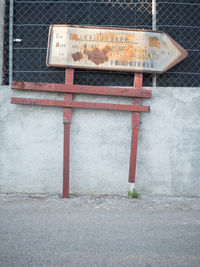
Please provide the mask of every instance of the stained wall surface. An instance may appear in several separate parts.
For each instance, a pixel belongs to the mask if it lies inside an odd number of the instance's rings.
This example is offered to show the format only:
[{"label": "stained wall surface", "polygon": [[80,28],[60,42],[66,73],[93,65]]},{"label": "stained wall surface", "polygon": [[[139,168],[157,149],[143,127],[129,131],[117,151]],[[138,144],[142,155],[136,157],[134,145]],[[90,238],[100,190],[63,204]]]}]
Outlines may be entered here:
[{"label": "stained wall surface", "polygon": [[[151,111],[142,115],[142,123],[139,135],[136,180],[136,189],[145,194],[185,196],[200,196],[200,166],[199,162],[200,156],[200,122],[200,92],[199,88],[153,88],[153,99],[143,100],[143,105],[151,105]],[[63,135],[62,108],[26,106],[10,104],[10,96],[62,99],[63,95],[46,93],[12,91],[9,86],[1,86],[0,92],[0,193],[16,192],[31,193],[51,193],[62,194],[63,142]],[[131,139],[131,112],[93,110],[73,109],[71,132],[70,177],[70,193],[120,194],[126,195],[129,188],[128,177]],[[78,95],[73,98],[76,100],[132,104],[132,98],[85,96]]]}]

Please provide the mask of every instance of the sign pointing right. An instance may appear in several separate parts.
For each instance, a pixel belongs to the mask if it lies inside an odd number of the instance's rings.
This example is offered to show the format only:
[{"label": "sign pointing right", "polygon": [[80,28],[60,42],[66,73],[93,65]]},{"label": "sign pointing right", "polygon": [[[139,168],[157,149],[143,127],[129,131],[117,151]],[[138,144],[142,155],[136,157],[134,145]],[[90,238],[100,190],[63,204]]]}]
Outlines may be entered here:
[{"label": "sign pointing right", "polygon": [[173,66],[181,61],[188,56],[188,52],[178,44],[170,37],[166,33],[157,31],[133,29],[97,27],[93,27],[65,25],[50,25],[48,48],[47,55],[47,66],[51,66],[77,68],[111,70],[140,72],[161,73],[166,71]]},{"label": "sign pointing right", "polygon": [[[154,64],[155,64],[155,72],[164,72],[166,71],[184,59],[188,56],[188,52],[171,38],[170,36],[165,33],[158,33],[160,38],[158,38],[159,45],[159,49],[155,52],[157,59]],[[149,43],[151,43],[151,39],[153,39],[152,41],[152,43],[154,39],[157,40],[156,38],[151,38],[150,37]]]}]

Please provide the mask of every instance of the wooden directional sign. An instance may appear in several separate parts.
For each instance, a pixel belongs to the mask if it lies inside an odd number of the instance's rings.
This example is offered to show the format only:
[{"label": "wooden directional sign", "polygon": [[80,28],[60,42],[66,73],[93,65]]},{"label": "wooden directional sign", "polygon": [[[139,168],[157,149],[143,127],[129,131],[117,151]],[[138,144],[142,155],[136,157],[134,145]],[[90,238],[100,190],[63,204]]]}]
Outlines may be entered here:
[{"label": "wooden directional sign", "polygon": [[49,31],[49,36],[47,54],[47,66],[51,66],[75,68],[110,70],[157,73],[161,73],[164,72],[187,57],[188,52],[184,49],[171,38],[166,33],[148,30],[114,28],[92,27],[85,27],[65,25],[51,25]]}]

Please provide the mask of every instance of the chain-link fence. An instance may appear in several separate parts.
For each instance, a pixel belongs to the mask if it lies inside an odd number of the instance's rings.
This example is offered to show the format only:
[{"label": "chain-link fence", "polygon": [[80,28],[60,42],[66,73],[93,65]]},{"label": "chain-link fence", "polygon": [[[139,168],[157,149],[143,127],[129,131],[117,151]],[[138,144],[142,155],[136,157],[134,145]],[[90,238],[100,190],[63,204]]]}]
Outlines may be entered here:
[{"label": "chain-link fence", "polygon": [[[152,29],[152,1],[156,2],[156,21],[157,29],[164,31],[169,35],[189,52],[188,58],[162,75],[156,75],[157,86],[200,86],[200,80],[200,0],[180,0],[174,1],[170,0],[166,1],[162,0],[70,0],[63,1],[59,0],[48,0],[32,1],[14,0],[14,39],[18,39],[22,42],[13,42],[13,80],[49,82],[64,83],[65,69],[59,68],[46,68],[46,53],[48,34],[48,29],[50,24],[65,24],[88,25],[124,27]],[[133,86],[133,73],[119,73],[107,71],[75,70],[75,83],[80,84],[96,85],[129,86]],[[144,86],[152,86],[152,74],[144,74]],[[4,82],[8,84],[8,64],[5,64],[5,71]]]}]

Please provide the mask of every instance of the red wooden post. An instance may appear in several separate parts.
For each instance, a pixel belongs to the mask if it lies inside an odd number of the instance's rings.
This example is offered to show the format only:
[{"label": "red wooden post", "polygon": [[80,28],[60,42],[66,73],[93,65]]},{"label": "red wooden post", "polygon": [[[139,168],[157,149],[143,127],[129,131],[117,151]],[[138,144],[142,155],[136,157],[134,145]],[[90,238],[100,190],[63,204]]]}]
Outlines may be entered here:
[{"label": "red wooden post", "polygon": [[[69,196],[69,172],[70,152],[70,126],[72,113],[72,109],[70,108],[64,108],[63,114],[64,132],[64,146],[63,165],[63,198],[68,198]],[[74,69],[66,69],[65,78],[65,84],[73,84],[74,78]],[[72,101],[72,94],[65,94],[64,96],[64,100],[68,101]]]},{"label": "red wooden post", "polygon": [[[135,181],[136,164],[137,150],[138,136],[140,125],[140,113],[138,112],[133,112],[132,115],[132,131],[131,150],[130,160],[129,173],[129,180],[128,180],[130,183],[134,183]],[[135,73],[134,80],[134,88],[137,89],[141,90],[142,88],[143,73]],[[141,105],[141,100],[138,96],[138,98],[134,98],[133,103],[133,105]]]}]

